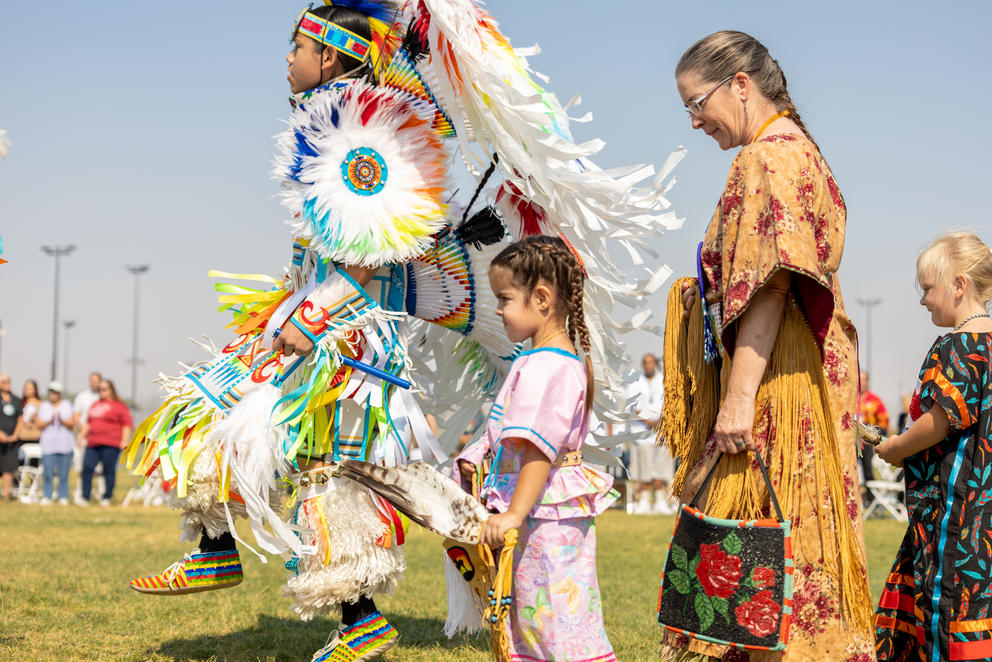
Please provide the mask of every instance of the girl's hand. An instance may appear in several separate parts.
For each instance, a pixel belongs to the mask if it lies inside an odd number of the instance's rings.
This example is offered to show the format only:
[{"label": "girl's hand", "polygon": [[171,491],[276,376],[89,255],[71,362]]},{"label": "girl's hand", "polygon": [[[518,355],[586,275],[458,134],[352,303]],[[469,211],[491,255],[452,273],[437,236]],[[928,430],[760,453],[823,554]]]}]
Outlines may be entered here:
[{"label": "girl's hand", "polygon": [[462,480],[469,485],[471,485],[475,474],[476,468],[474,464],[466,460],[457,460],[459,470]]},{"label": "girl's hand", "polygon": [[732,456],[746,450],[755,450],[752,434],[755,411],[755,400],[746,396],[728,394],[723,403],[717,417],[713,432],[719,450]]},{"label": "girl's hand", "polygon": [[495,514],[489,517],[484,524],[481,537],[483,542],[489,546],[493,550],[504,547],[504,534],[511,529],[518,529],[523,525],[524,518],[509,512],[505,513]]},{"label": "girl's hand", "polygon": [[698,286],[687,281],[682,286],[683,312],[683,316],[688,319],[695,302],[699,295],[699,291]]},{"label": "girl's hand", "polygon": [[902,467],[904,458],[898,447],[899,434],[886,439],[875,447],[875,453],[882,459],[894,467]]}]

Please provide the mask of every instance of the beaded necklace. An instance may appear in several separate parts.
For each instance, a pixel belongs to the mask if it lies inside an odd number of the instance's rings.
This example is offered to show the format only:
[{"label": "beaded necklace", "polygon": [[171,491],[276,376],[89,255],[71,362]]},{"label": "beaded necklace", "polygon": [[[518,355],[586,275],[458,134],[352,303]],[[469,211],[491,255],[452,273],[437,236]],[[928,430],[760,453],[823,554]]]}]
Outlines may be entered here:
[{"label": "beaded necklace", "polygon": [[780,111],[768,119],[760,128],[751,143],[752,144],[758,140],[762,134],[768,127],[771,123],[780,117],[786,117],[790,114],[788,109],[783,109],[785,110]]},{"label": "beaded necklace", "polygon": [[964,320],[958,325],[954,328],[954,332],[957,332],[961,328],[968,322],[974,319],[985,317],[990,317],[988,313],[979,313],[968,317]]}]

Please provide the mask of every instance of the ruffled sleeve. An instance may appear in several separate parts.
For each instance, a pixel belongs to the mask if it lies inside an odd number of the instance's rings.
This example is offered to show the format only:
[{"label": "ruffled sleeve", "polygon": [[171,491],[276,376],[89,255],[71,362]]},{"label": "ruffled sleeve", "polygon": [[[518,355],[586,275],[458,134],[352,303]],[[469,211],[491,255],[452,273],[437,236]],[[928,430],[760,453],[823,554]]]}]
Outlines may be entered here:
[{"label": "ruffled sleeve", "polygon": [[781,268],[795,273],[793,292],[822,348],[834,310],[833,275],[838,268],[843,245],[846,214],[844,203],[827,165],[811,143],[791,136],[777,136],[743,148],[734,162],[714,220],[708,231],[701,259],[709,280],[723,300],[723,341],[729,352],[735,346],[736,321],[748,307],[754,294]]},{"label": "ruffled sleeve", "polygon": [[510,439],[522,439],[534,445],[551,461],[555,459],[573,427],[578,428],[582,423],[586,384],[570,361],[564,361],[557,358],[545,360],[532,357],[516,375],[516,380],[508,396],[501,422],[501,432],[498,441],[503,443]]},{"label": "ruffled sleeve", "polygon": [[962,430],[972,426],[978,421],[980,398],[969,394],[969,386],[981,382],[981,376],[973,373],[975,369],[965,354],[967,348],[959,341],[959,334],[950,334],[937,340],[933,346],[920,374],[920,407],[925,412],[935,405],[944,410],[952,429]]}]

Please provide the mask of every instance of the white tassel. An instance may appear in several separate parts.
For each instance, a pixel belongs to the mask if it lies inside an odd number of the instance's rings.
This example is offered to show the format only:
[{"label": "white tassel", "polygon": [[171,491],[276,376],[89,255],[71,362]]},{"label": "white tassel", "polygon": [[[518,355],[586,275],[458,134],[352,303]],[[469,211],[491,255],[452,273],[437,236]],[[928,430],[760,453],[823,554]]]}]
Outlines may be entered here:
[{"label": "white tassel", "polygon": [[459,632],[470,634],[477,633],[483,629],[482,614],[479,610],[471,588],[446,553],[442,550],[446,586],[448,613],[444,628],[444,633],[449,639]]}]

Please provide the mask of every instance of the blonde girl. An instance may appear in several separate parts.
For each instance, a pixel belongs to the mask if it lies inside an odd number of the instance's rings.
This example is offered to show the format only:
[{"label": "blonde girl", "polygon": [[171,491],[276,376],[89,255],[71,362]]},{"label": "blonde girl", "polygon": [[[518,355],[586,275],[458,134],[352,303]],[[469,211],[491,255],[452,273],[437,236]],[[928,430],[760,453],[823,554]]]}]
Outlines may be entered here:
[{"label": "blonde girl", "polygon": [[971,660],[992,658],[992,509],[988,505],[992,498],[992,372],[992,322],[986,309],[992,294],[992,250],[974,234],[959,232],[939,237],[917,260],[917,281],[923,293],[920,303],[930,312],[934,325],[951,329],[934,342],[920,372],[920,382],[909,409],[913,424],[902,434],[890,437],[875,449],[883,460],[904,468],[910,522],[881,597],[875,620],[879,660]]},{"label": "blonde girl", "polygon": [[[617,498],[610,477],[582,465],[581,446],[587,434],[593,393],[593,375],[589,357],[589,335],[583,316],[583,270],[563,240],[542,236],[527,238],[508,247],[493,260],[488,276],[508,338],[515,343],[530,340],[533,348],[517,357],[495,401],[482,439],[464,450],[457,460],[465,478],[485,463],[490,469],[481,494],[487,507],[496,513],[486,523],[482,537],[491,547],[501,547],[507,530],[520,529],[514,555],[513,606],[510,616],[511,660],[537,661],[608,662],[616,659],[605,632],[596,569],[596,540],[594,518]],[[586,357],[584,361],[576,354],[576,339]]]}]

